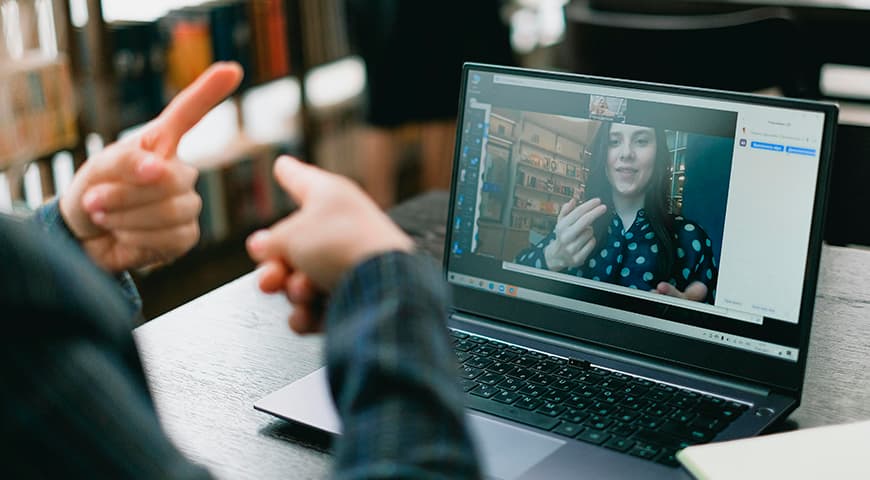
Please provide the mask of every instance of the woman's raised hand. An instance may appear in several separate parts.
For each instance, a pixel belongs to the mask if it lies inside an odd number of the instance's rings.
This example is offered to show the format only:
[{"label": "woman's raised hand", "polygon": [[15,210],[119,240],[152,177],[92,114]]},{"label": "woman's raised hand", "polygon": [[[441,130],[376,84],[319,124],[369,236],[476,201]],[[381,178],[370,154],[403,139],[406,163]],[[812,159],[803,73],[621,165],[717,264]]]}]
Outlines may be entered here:
[{"label": "woman's raised hand", "polygon": [[549,270],[557,271],[577,267],[583,264],[595,248],[596,243],[592,225],[599,218],[606,213],[607,207],[597,198],[590,199],[578,205],[577,199],[573,198],[562,206],[554,230],[555,239],[543,251]]}]

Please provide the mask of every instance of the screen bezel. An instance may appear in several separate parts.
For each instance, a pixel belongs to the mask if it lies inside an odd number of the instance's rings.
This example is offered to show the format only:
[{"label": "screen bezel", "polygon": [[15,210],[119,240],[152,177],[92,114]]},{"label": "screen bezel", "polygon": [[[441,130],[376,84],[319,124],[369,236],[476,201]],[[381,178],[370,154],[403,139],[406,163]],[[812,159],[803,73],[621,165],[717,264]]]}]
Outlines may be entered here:
[{"label": "screen bezel", "polygon": [[803,387],[824,227],[824,215],[827,202],[828,186],[838,112],[836,105],[818,102],[641,82],[473,63],[465,63],[462,70],[457,128],[443,264],[445,276],[449,269],[452,231],[450,227],[454,214],[461,138],[464,121],[468,78],[470,70],[517,75],[533,78],[614,87],[639,89],[652,92],[698,96],[704,98],[823,113],[825,116],[807,257],[799,317],[799,357],[796,363],[688,338],[520,300],[452,284],[453,308],[457,311],[537,330],[583,342],[587,342],[653,358],[669,363],[761,384],[799,398]]}]

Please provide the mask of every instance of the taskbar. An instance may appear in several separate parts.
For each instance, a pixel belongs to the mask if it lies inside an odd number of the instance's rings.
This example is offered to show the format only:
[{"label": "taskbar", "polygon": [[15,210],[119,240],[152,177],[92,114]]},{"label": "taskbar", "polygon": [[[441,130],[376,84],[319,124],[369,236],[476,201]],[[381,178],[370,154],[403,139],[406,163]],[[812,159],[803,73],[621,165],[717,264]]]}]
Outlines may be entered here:
[{"label": "taskbar", "polygon": [[449,271],[447,275],[449,283],[492,293],[565,309],[655,330],[699,340],[794,362],[798,362],[799,350],[795,348],[685,324],[574,299],[482,278]]}]

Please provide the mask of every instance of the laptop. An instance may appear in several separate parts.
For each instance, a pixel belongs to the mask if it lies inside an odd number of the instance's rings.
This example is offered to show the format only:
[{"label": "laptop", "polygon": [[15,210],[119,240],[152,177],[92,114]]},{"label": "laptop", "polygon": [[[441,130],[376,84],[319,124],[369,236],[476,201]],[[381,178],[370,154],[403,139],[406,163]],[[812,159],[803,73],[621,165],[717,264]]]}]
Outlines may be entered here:
[{"label": "laptop", "polygon": [[[448,323],[461,368],[458,379],[464,389],[470,426],[481,453],[484,472],[491,478],[561,478],[581,473],[586,478],[689,478],[673,456],[688,445],[754,436],[787,417],[801,402],[821,247],[828,175],[838,109],[831,104],[468,63],[462,70],[462,85],[444,259],[445,279],[452,288],[453,302]],[[256,402],[255,409],[336,434],[341,430],[322,369]]]}]

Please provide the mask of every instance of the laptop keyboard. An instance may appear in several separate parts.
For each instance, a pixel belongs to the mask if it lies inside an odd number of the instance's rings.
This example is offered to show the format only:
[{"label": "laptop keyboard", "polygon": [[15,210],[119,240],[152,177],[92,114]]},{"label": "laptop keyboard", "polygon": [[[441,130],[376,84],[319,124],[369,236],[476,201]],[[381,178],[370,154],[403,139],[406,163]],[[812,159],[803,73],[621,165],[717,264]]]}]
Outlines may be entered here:
[{"label": "laptop keyboard", "polygon": [[583,360],[571,360],[534,351],[451,329],[455,351],[460,363],[460,383],[466,394],[467,407],[585,442],[670,466],[677,466],[676,451],[690,445],[707,443],[749,408],[745,404],[594,366]]}]

